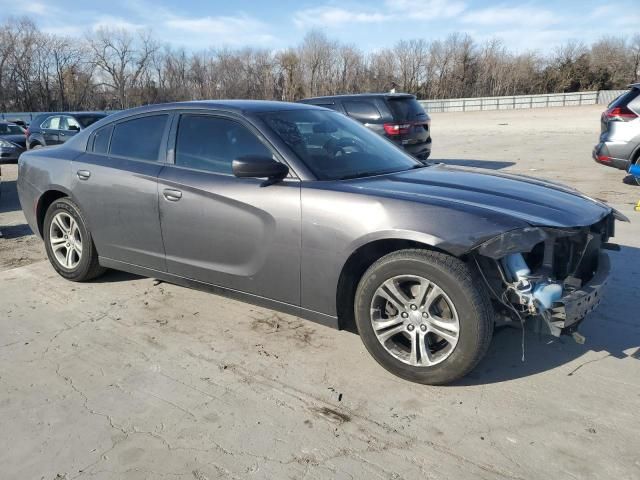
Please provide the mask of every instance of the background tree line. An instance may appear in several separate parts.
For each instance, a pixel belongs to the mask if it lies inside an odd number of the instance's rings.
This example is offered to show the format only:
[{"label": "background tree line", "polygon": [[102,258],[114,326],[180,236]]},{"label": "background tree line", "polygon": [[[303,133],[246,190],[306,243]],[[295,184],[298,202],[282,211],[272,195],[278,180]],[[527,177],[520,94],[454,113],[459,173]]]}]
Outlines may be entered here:
[{"label": "background tree line", "polygon": [[237,98],[292,100],[319,95],[387,91],[392,88],[430,99],[546,93],[625,88],[628,83],[640,80],[640,33],[632,38],[604,37],[589,46],[576,42],[568,42],[545,55],[534,52],[514,53],[498,38],[479,43],[468,35],[455,33],[444,39],[429,41],[418,39],[400,41],[393,47],[371,52],[329,38],[319,31],[309,32],[298,45],[282,50],[255,48],[210,48],[196,53],[163,45],[149,31],[98,30],[82,38],[58,36],[43,32],[28,18],[7,20],[0,28],[0,111],[94,110],[127,108],[143,104],[194,99]]}]

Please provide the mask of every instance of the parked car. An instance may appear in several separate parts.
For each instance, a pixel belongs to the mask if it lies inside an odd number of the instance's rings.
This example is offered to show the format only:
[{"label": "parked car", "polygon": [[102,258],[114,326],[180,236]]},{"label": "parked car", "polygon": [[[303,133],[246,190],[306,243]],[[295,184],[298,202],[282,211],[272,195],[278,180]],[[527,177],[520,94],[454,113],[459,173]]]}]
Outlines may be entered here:
[{"label": "parked car", "polygon": [[382,94],[361,94],[318,97],[300,100],[301,103],[326,107],[344,114],[358,121],[377,133],[400,145],[409,153],[420,160],[426,161],[430,157],[432,140],[430,133],[431,120],[414,95],[399,93],[384,93]]},{"label": "parked car", "polygon": [[31,149],[61,144],[65,142],[87,127],[107,116],[106,114],[97,112],[52,112],[38,115],[34,119],[29,126],[26,132],[27,142],[26,141],[27,149]]},{"label": "parked car", "polygon": [[17,161],[19,157],[25,149],[25,130],[21,127],[13,123],[5,122],[0,122],[0,162],[10,162]]},{"label": "parked car", "polygon": [[25,129],[27,128],[29,124],[25,121],[21,119],[9,119],[8,121],[9,123],[13,123],[20,126]]},{"label": "parked car", "polygon": [[630,166],[640,162],[640,83],[630,85],[629,91],[620,96],[611,103],[601,117],[601,130],[600,141],[593,149],[593,157],[596,162],[616,168],[628,171]]},{"label": "parked car", "polygon": [[147,106],[115,114],[89,127],[58,148],[28,151],[20,157],[17,187],[24,214],[33,231],[42,237],[53,268],[68,281],[89,281],[111,268],[153,277],[181,285],[202,288],[340,328],[354,322],[366,348],[383,367],[406,380],[434,384],[447,383],[468,373],[487,352],[495,323],[523,323],[555,335],[572,332],[600,300],[609,269],[607,249],[616,219],[626,219],[610,206],[553,183],[480,169],[425,165],[354,120],[327,109],[303,104],[255,101],[206,101]]}]

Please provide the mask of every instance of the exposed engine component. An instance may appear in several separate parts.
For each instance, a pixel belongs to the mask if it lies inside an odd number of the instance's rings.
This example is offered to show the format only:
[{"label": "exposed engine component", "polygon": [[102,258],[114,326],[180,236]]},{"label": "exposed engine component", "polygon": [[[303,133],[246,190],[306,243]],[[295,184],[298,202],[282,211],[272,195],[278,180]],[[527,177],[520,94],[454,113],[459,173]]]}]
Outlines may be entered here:
[{"label": "exposed engine component", "polygon": [[518,253],[508,255],[501,260],[503,267],[513,281],[509,288],[519,300],[520,305],[524,306],[529,314],[533,315],[542,314],[552,306],[554,302],[559,300],[562,297],[563,289],[562,285],[547,278],[533,279],[531,276],[531,271],[526,262],[522,254]]},{"label": "exposed engine component", "polygon": [[608,242],[614,234],[614,220],[629,220],[620,213],[614,210],[610,215],[591,225],[570,228],[530,227],[506,232],[485,242],[476,249],[475,261],[479,271],[493,298],[497,324],[506,325],[518,320],[524,328],[544,334],[559,336],[563,334],[572,335],[576,341],[584,342],[584,337],[575,333],[580,323],[600,302],[611,264],[604,250],[618,250],[619,246]]}]

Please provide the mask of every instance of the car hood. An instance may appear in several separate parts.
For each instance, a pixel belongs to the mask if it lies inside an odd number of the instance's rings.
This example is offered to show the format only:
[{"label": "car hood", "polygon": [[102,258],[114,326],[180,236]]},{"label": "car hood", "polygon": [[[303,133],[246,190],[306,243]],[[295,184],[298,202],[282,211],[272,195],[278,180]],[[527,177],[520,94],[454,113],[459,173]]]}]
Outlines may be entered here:
[{"label": "car hood", "polygon": [[440,164],[418,169],[379,176],[362,178],[349,181],[349,187],[361,193],[429,204],[442,205],[461,210],[473,211],[489,216],[499,215],[508,216],[535,226],[564,227],[578,227],[591,225],[611,213],[612,209],[605,204],[590,198],[571,188],[551,182],[518,175],[507,174],[473,168],[450,167]]},{"label": "car hood", "polygon": [[5,135],[0,135],[0,139],[6,140],[23,147],[26,145],[26,139],[24,134],[3,134]]}]

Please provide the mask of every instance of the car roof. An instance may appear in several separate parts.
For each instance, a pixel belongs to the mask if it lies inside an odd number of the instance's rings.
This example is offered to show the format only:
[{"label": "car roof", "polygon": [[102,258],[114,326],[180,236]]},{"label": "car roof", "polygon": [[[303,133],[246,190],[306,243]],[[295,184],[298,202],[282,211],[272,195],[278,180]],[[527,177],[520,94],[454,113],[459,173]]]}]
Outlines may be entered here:
[{"label": "car roof", "polygon": [[629,88],[639,88],[640,90],[640,82],[638,83],[633,83],[629,85]]},{"label": "car roof", "polygon": [[374,98],[397,99],[416,99],[415,95],[410,94],[406,93],[363,93],[359,94],[350,94],[340,95],[322,96],[306,98],[300,101],[308,101],[342,99],[355,99]]},{"label": "car roof", "polygon": [[217,110],[241,114],[249,112],[254,113],[295,110],[316,109],[325,110],[324,108],[303,104],[277,101],[255,100],[200,100],[198,101],[190,101],[166,103],[148,105],[121,111],[110,115],[108,119],[117,120],[133,115],[162,111],[181,109],[190,109]]},{"label": "car roof", "polygon": [[37,114],[34,118],[34,120],[39,118],[44,117],[59,115],[64,115],[76,117],[85,116],[101,116],[105,117],[109,115],[103,112],[85,111],[81,111],[77,112],[44,112]]}]

